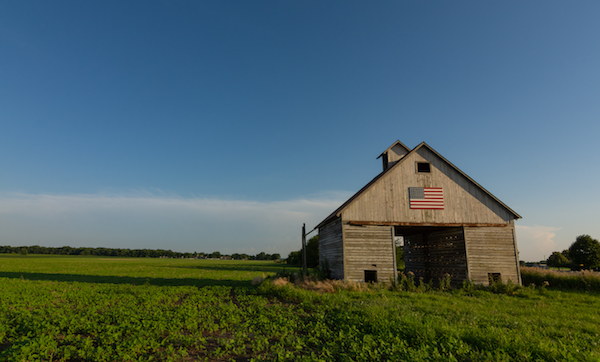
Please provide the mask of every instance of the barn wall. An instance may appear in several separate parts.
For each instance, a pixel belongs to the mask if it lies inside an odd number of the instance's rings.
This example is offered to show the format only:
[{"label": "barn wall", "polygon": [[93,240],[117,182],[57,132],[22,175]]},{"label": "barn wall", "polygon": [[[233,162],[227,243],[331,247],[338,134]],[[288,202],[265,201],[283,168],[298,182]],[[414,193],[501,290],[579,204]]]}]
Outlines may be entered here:
[{"label": "barn wall", "polygon": [[342,229],[341,218],[338,218],[319,228],[319,263],[322,268],[326,263],[331,273],[330,277],[336,279],[343,279],[344,277],[343,252]]},{"label": "barn wall", "polygon": [[468,259],[469,276],[476,284],[489,285],[488,273],[500,273],[503,282],[506,283],[510,279],[513,283],[521,284],[518,256],[514,234],[514,227],[512,224],[506,227],[465,227],[464,230],[466,250]]},{"label": "barn wall", "polygon": [[353,281],[364,281],[364,270],[376,270],[378,281],[388,282],[394,275],[394,251],[391,229],[389,226],[358,226],[345,223],[343,226],[344,236],[344,258],[346,265],[346,274],[345,279]]},{"label": "barn wall", "polygon": [[421,277],[426,281],[432,280],[435,284],[448,273],[453,286],[459,286],[464,281],[468,279],[468,273],[465,244],[463,233],[463,229],[459,227],[455,228],[430,228],[426,231],[420,234],[405,237],[405,258],[406,272],[410,271],[414,273],[417,280]]},{"label": "barn wall", "polygon": [[[377,180],[344,209],[344,219],[358,221],[391,222],[399,221],[417,223],[471,223],[498,224],[507,223],[515,217],[505,209],[495,200],[441,159],[426,148],[421,148],[415,153],[405,156],[401,162]],[[414,210],[409,208],[408,187],[443,187],[445,206],[444,210]],[[416,173],[416,162],[431,162],[431,173]]]}]

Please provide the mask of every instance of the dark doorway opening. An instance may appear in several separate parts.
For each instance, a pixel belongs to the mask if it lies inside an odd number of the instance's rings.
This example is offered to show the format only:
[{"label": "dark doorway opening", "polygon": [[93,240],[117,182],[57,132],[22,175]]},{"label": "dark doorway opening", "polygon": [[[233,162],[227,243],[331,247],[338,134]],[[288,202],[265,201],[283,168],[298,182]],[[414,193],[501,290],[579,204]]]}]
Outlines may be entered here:
[{"label": "dark doorway opening", "polygon": [[462,227],[411,226],[400,226],[395,228],[394,233],[401,233],[404,237],[404,249],[405,273],[412,272],[418,281],[422,277],[424,282],[432,281],[435,285],[449,274],[453,288],[461,285],[463,281],[468,279],[466,252],[463,229]]},{"label": "dark doorway opening", "polygon": [[367,282],[373,282],[373,283],[377,282],[377,271],[375,270],[365,270],[364,273],[364,281]]}]

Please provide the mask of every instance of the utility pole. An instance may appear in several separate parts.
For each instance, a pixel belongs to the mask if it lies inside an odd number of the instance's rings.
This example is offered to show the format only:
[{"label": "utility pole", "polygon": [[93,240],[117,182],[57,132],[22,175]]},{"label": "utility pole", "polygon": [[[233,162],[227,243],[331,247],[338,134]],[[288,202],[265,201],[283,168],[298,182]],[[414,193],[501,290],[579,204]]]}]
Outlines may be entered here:
[{"label": "utility pole", "polygon": [[305,224],[303,224],[302,231],[302,262],[303,272],[305,276],[307,273],[307,266],[306,247],[306,233]]}]

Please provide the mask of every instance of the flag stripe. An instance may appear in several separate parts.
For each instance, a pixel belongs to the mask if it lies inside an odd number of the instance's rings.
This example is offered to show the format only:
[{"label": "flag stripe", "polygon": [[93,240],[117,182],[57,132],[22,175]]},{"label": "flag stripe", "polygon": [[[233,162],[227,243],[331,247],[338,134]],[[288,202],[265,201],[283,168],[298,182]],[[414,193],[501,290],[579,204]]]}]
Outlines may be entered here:
[{"label": "flag stripe", "polygon": [[412,209],[444,209],[444,199],[443,188],[439,187],[410,187],[409,190],[409,207]]}]

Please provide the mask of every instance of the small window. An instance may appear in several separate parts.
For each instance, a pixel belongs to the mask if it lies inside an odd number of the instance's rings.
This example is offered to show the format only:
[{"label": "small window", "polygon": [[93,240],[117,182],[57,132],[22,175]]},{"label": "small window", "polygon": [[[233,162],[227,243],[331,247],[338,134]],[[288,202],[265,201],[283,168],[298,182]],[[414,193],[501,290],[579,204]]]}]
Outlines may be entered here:
[{"label": "small window", "polygon": [[497,283],[502,281],[501,277],[501,273],[488,273],[488,280],[490,285]]},{"label": "small window", "polygon": [[422,162],[418,162],[417,165],[417,172],[422,173],[430,173],[431,171],[430,167],[430,163]]},{"label": "small window", "polygon": [[364,281],[367,282],[377,282],[377,271],[375,270],[365,270],[364,273]]}]

